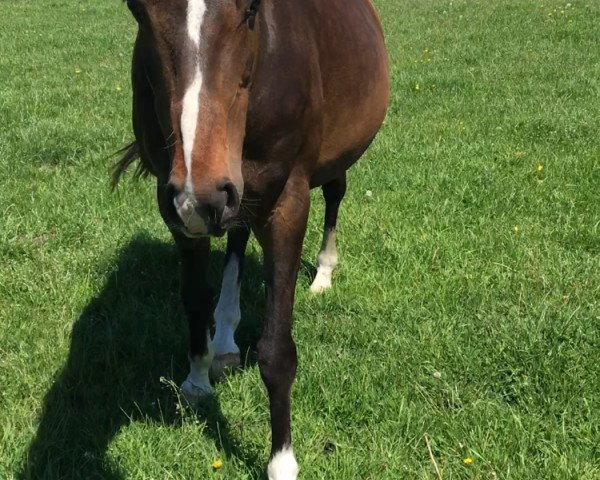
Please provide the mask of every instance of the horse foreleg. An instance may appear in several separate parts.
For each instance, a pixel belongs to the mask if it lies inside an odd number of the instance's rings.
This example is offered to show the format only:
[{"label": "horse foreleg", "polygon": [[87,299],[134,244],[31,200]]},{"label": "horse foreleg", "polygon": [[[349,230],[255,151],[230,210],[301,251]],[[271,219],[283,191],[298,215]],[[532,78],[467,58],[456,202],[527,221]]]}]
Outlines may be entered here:
[{"label": "horse foreleg", "polygon": [[190,403],[194,403],[201,397],[212,393],[212,389],[209,379],[209,371],[214,354],[209,330],[212,313],[212,291],[208,283],[207,274],[210,252],[210,239],[206,238],[192,240],[175,236],[181,255],[181,293],[182,301],[189,328],[189,350],[190,372],[181,386],[181,390],[186,400]]},{"label": "horse foreleg", "polygon": [[164,221],[169,227],[180,252],[181,262],[181,298],[189,329],[189,348],[188,355],[190,363],[190,373],[180,387],[184,397],[189,403],[193,403],[202,396],[212,393],[208,372],[213,358],[212,344],[210,337],[209,328],[212,320],[213,296],[207,277],[210,257],[210,241],[209,237],[196,239],[188,238],[171,226],[169,210],[173,208],[172,199],[165,184],[158,182],[157,187],[157,198],[159,209]]},{"label": "horse foreleg", "polygon": [[267,471],[269,480],[293,480],[297,479],[298,467],[292,449],[291,443],[290,394],[296,371],[297,361],[296,347],[291,334],[294,293],[310,202],[308,182],[302,179],[289,179],[266,225],[256,230],[257,237],[264,250],[267,302],[266,300],[266,315],[261,338],[258,344],[258,361],[262,378],[267,388],[270,404],[272,439],[272,449]]},{"label": "horse foreleg", "polygon": [[317,273],[310,289],[315,294],[320,293],[332,287],[332,273],[338,262],[338,258],[336,244],[336,227],[339,208],[341,202],[346,192],[346,174],[343,175],[323,185],[322,188],[326,204],[324,230],[321,249],[317,258]]},{"label": "horse foreleg", "polygon": [[229,231],[228,236],[224,270],[220,296],[214,315],[216,326],[213,341],[214,352],[215,356],[211,368],[212,379],[218,379],[229,370],[236,368],[240,365],[240,351],[234,339],[234,333],[239,324],[241,318],[240,303],[240,286],[243,274],[243,267],[245,251],[250,231],[246,227]]}]

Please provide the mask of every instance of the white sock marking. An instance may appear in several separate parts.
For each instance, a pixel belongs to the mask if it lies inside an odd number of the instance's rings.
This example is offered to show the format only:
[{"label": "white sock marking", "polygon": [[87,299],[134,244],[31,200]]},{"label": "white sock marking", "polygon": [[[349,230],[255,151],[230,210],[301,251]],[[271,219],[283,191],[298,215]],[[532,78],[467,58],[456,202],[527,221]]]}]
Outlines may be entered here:
[{"label": "white sock marking", "polygon": [[200,95],[203,81],[203,77],[199,60],[199,48],[201,36],[201,30],[206,10],[206,6],[204,0],[188,0],[187,15],[187,25],[188,35],[195,47],[194,54],[196,58],[196,65],[194,78],[192,82],[188,87],[183,98],[183,105],[181,119],[181,127],[185,165],[187,169],[185,187],[187,192],[193,194],[192,175],[192,156],[195,139],[200,106]]},{"label": "white sock marking", "polygon": [[318,294],[332,287],[332,273],[338,262],[338,259],[336,245],[336,234],[335,230],[326,230],[324,233],[322,247],[317,259],[317,273],[313,282],[310,288],[310,292]]},{"label": "white sock marking", "polygon": [[209,380],[209,371],[214,355],[214,351],[208,330],[207,330],[207,341],[208,351],[206,355],[202,357],[198,356],[190,359],[190,372],[180,388],[187,396],[196,397],[212,393],[212,387]]},{"label": "white sock marking", "polygon": [[234,334],[241,318],[240,303],[240,286],[238,282],[239,272],[239,260],[236,254],[231,254],[224,271],[219,301],[214,313],[216,328],[213,343],[216,356],[231,353],[239,353],[240,351],[234,340]]},{"label": "white sock marking", "polygon": [[269,463],[267,470],[269,480],[296,480],[298,475],[299,468],[295,458],[291,447],[287,447],[275,454]]}]

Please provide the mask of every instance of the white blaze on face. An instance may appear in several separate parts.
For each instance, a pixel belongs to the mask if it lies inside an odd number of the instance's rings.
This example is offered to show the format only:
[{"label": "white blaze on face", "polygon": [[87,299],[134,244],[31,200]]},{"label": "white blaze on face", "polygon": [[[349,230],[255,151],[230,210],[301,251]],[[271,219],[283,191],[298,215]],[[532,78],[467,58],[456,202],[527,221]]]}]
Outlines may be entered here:
[{"label": "white blaze on face", "polygon": [[195,62],[194,77],[191,84],[188,86],[183,99],[183,105],[181,119],[181,127],[184,157],[187,172],[185,186],[186,193],[193,194],[192,175],[192,156],[196,133],[198,118],[200,107],[200,95],[202,87],[203,79],[200,62],[200,51],[201,31],[204,18],[206,11],[206,6],[204,0],[188,0],[187,15],[187,29],[189,38],[192,43]]},{"label": "white blaze on face", "polygon": [[206,10],[206,6],[204,0],[188,0],[187,17],[187,24],[188,36],[198,48],[200,41],[200,31]]}]

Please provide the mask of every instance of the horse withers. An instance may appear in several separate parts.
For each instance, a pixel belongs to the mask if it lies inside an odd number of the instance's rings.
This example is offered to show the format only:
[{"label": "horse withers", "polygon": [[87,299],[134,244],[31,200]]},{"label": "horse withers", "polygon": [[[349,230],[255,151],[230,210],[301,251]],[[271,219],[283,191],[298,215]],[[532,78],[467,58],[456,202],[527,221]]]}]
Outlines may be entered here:
[{"label": "horse withers", "polygon": [[[209,371],[216,379],[227,369],[240,365],[240,352],[233,335],[240,321],[239,295],[245,249],[251,230],[263,249],[266,284],[266,313],[258,350],[258,365],[269,395],[273,444],[267,470],[269,480],[297,479],[298,467],[291,446],[290,395],[297,364],[296,347],[291,334],[294,293],[309,209],[310,189],[321,186],[326,202],[324,237],[311,290],[318,293],[330,287],[332,272],[337,263],[336,223],[339,206],[346,190],[346,170],[359,159],[377,134],[385,115],[389,94],[389,70],[381,26],[370,0],[126,0],[139,26],[132,61],[134,143],[129,146],[115,170],[114,181],[139,157],[138,172],[156,176],[159,211],[178,245],[182,259],[182,300],[189,327],[190,372],[180,389],[190,402],[212,392]],[[206,277],[211,237],[225,234],[229,235],[221,293],[214,313],[215,335],[210,338],[214,299]]]}]

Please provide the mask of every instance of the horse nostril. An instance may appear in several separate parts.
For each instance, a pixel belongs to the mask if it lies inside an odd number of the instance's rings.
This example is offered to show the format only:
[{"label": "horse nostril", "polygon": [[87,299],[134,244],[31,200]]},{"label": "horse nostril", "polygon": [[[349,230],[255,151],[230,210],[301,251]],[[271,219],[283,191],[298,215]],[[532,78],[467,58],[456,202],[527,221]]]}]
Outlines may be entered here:
[{"label": "horse nostril", "polygon": [[180,192],[181,193],[176,193],[173,197],[174,205],[179,209],[183,207],[187,199],[187,197],[184,193]]},{"label": "horse nostril", "polygon": [[235,186],[232,182],[228,180],[224,180],[218,189],[226,194],[226,198],[225,207],[231,210],[237,210],[239,203],[239,195]]},{"label": "horse nostril", "polygon": [[178,211],[183,208],[187,197],[184,192],[183,192],[178,189],[170,183],[166,187],[166,193],[169,200],[169,207],[174,207]]}]

